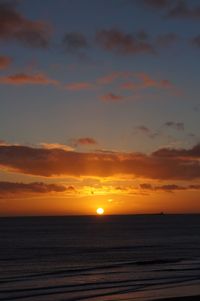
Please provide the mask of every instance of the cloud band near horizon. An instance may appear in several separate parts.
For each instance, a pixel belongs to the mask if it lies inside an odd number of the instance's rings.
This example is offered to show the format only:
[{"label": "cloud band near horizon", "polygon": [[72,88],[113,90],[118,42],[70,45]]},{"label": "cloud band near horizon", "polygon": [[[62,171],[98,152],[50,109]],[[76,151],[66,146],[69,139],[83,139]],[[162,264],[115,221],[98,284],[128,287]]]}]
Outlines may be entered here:
[{"label": "cloud band near horizon", "polygon": [[200,144],[198,144],[189,149],[178,149],[162,148],[148,155],[141,153],[104,152],[84,152],[68,151],[58,148],[52,149],[40,148],[18,145],[0,145],[0,165],[2,169],[19,173],[47,177],[58,177],[62,176],[83,177],[106,177],[129,176],[135,178],[139,178],[167,180],[189,180],[200,179]]}]

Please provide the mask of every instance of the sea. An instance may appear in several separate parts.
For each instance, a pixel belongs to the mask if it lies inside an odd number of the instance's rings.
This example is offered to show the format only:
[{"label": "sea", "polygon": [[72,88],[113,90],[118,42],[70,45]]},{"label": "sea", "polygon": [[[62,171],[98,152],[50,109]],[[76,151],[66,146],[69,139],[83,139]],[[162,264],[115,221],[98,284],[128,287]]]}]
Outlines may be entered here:
[{"label": "sea", "polygon": [[178,215],[157,214],[153,215],[95,216],[36,217],[0,218],[0,300],[45,301],[73,301],[82,300],[99,301],[116,300],[120,301],[133,300],[153,300],[170,297],[193,295],[200,295],[200,215]]}]

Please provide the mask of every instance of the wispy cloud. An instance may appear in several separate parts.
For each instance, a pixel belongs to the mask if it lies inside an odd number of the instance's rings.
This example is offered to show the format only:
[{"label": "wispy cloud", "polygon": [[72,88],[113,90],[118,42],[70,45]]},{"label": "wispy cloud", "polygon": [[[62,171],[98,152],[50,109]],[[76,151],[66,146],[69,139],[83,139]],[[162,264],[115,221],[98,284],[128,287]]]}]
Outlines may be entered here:
[{"label": "wispy cloud", "polygon": [[119,54],[124,54],[122,55],[131,54],[146,53],[155,54],[155,50],[153,46],[148,40],[146,34],[141,35],[140,32],[136,34],[125,33],[122,31],[118,29],[112,28],[114,29],[103,29],[96,32],[96,40],[99,45],[105,50],[118,53]]},{"label": "wispy cloud", "polygon": [[24,85],[28,84],[41,85],[59,85],[59,82],[56,80],[50,78],[46,75],[42,73],[32,74],[20,73],[16,73],[16,74],[0,77],[0,84],[17,85]]},{"label": "wispy cloud", "polygon": [[96,79],[96,84],[102,85],[106,85],[111,84],[117,80],[120,79],[126,79],[130,77],[131,75],[132,77],[132,73],[127,71],[115,71],[113,72],[112,72]]},{"label": "wispy cloud", "polygon": [[80,146],[93,146],[98,144],[98,143],[94,138],[90,137],[80,137],[82,138],[72,139],[71,141],[72,143],[75,147]]},{"label": "wispy cloud", "polygon": [[134,90],[151,88],[162,89],[174,89],[175,87],[172,83],[172,82],[166,79],[161,80],[157,80],[151,77],[149,74],[145,73],[138,73],[131,77],[135,77],[136,80],[135,81],[131,81],[125,82],[121,84],[121,89],[128,90]]},{"label": "wispy cloud", "polygon": [[74,83],[69,83],[65,85],[64,86],[65,89],[70,91],[74,91],[89,90],[94,88],[94,85],[92,83],[88,82],[72,82]]},{"label": "wispy cloud", "polygon": [[124,97],[120,95],[115,94],[110,92],[111,93],[107,93],[107,94],[101,96],[100,99],[105,102],[117,102],[121,101],[126,97]]},{"label": "wispy cloud", "polygon": [[177,122],[169,121],[165,123],[164,124],[165,128],[166,127],[175,129],[179,131],[184,131],[184,123],[182,122]]}]

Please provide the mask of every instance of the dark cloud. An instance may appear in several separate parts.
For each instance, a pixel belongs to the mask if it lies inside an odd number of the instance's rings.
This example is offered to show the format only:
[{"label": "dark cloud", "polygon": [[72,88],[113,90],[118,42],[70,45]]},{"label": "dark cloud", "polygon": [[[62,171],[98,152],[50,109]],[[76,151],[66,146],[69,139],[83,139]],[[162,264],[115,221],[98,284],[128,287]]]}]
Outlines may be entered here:
[{"label": "dark cloud", "polygon": [[1,197],[6,195],[15,194],[13,195],[20,194],[34,194],[41,193],[43,194],[53,192],[63,192],[67,190],[67,187],[63,186],[64,185],[52,184],[47,184],[42,182],[24,183],[16,183],[12,182],[0,181],[0,193]]},{"label": "dark cloud", "polygon": [[105,50],[118,53],[119,54],[124,54],[122,55],[130,54],[149,53],[154,54],[155,50],[153,46],[148,40],[147,37],[147,33],[145,36],[144,32],[143,32],[142,36],[140,32],[134,35],[135,34],[128,34],[123,32],[123,31],[116,29],[103,29],[96,32],[96,40],[99,45]]},{"label": "dark cloud", "polygon": [[14,145],[0,145],[0,166],[8,170],[26,174],[50,177],[63,175],[68,176],[87,176],[108,177],[120,175],[126,175],[144,178],[155,179],[161,179],[191,180],[200,178],[200,143],[189,149],[177,149],[163,148],[156,151],[149,155],[138,153],[100,152],[92,152],[84,153],[72,151],[66,151],[62,149],[53,149],[35,148],[26,146]]},{"label": "dark cloud", "polygon": [[[157,48],[162,47],[166,47],[178,41],[179,36],[173,32],[169,33],[162,34],[154,38],[154,39],[150,37],[148,33],[143,30],[141,30],[135,33],[127,33],[119,29],[115,28],[109,29],[101,29],[96,32],[95,36],[95,40],[98,46],[107,51],[112,52],[123,55],[144,54],[157,54]],[[70,32],[66,33],[61,44],[66,52],[71,53],[78,55],[83,59],[85,55],[84,52],[89,46],[88,40],[85,35],[79,32]]]},{"label": "dark cloud", "polygon": [[74,146],[80,146],[78,145],[85,146],[91,146],[96,145],[98,144],[96,140],[94,138],[88,137],[81,137],[83,138],[73,139],[73,141],[72,141]]},{"label": "dark cloud", "polygon": [[165,123],[164,126],[166,127],[175,129],[179,131],[184,131],[184,123],[182,122],[177,122],[169,121]]},{"label": "dark cloud", "polygon": [[148,134],[152,133],[151,132],[151,130],[147,127],[143,125],[139,126],[137,126],[136,129],[141,132]]},{"label": "dark cloud", "polygon": [[63,47],[66,52],[74,53],[76,54],[85,49],[89,46],[87,39],[84,34],[77,32],[69,32],[67,33],[66,33],[63,39],[62,43]]},{"label": "dark cloud", "polygon": [[148,8],[153,9],[159,10],[164,14],[163,16],[171,18],[193,19],[200,19],[200,6],[190,7],[191,1],[179,0],[136,0],[133,2],[135,2],[140,5],[142,4],[143,5]]},{"label": "dark cloud", "polygon": [[145,190],[158,191],[171,192],[187,190],[200,190],[200,186],[199,184],[193,185],[184,186],[175,184],[159,185],[161,186],[154,185],[147,183],[143,183],[139,185],[142,190]]},{"label": "dark cloud", "polygon": [[0,56],[0,70],[8,68],[12,62],[12,58],[7,56]]},{"label": "dark cloud", "polygon": [[[190,149],[180,149],[166,148],[162,148],[158,150],[153,153],[153,156],[160,157],[171,158],[180,159],[193,160],[200,159],[200,144],[198,144],[196,145]],[[197,164],[199,167],[199,163],[197,160]],[[191,164],[193,163],[191,162],[190,162]]]},{"label": "dark cloud", "polygon": [[156,138],[159,134],[158,132],[153,132],[151,129],[144,125],[139,125],[141,126],[136,126],[135,128],[135,132],[137,133],[141,133],[152,139]]},{"label": "dark cloud", "polygon": [[196,46],[196,47],[200,48],[200,35],[196,36],[191,40],[192,45]]},{"label": "dark cloud", "polygon": [[171,6],[172,0],[136,0],[137,3],[141,3],[148,7],[155,9],[162,9],[169,8],[170,4]]},{"label": "dark cloud", "polygon": [[51,28],[49,24],[43,21],[33,21],[28,19],[19,12],[18,12],[16,7],[13,3],[7,1],[0,1],[0,40],[7,41],[17,41],[27,46],[32,47],[46,48],[49,44],[51,33]]},{"label": "dark cloud", "polygon": [[187,19],[185,18],[192,19],[200,19],[200,6],[197,6],[193,8],[189,7],[189,6],[187,2],[183,0],[178,0],[180,1],[174,1],[177,3],[167,12],[168,17],[175,18],[182,18]]}]

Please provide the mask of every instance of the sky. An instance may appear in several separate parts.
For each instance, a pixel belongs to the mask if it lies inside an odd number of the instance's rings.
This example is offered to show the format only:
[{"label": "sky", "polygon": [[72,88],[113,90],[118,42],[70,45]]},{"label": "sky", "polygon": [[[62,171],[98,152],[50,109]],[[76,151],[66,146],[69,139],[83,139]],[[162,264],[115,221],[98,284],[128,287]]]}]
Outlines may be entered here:
[{"label": "sky", "polygon": [[181,213],[200,213],[200,102],[199,98],[200,42],[200,2],[196,0],[115,0],[0,0],[0,216],[43,215],[94,215],[98,207],[104,208],[106,214]]}]

